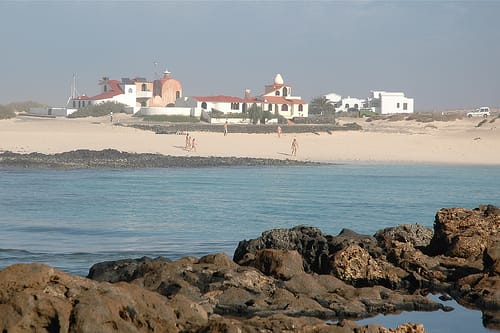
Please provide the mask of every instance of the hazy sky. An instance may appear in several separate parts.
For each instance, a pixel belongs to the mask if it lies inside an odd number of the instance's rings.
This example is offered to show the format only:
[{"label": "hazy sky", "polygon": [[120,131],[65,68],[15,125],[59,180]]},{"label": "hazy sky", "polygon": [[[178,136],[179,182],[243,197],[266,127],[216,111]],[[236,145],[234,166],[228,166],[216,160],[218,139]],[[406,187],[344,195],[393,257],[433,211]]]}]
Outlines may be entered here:
[{"label": "hazy sky", "polygon": [[166,68],[182,82],[184,95],[223,95],[242,96],[246,87],[256,95],[262,93],[265,85],[271,83],[276,73],[281,73],[285,82],[293,87],[293,93],[307,100],[323,94],[334,92],[343,96],[367,97],[371,90],[401,91],[414,98],[416,110],[467,108],[482,106],[500,106],[500,1],[245,1],[181,1],[4,1],[0,1],[0,105],[16,101],[32,100],[59,106],[64,105],[70,93],[73,73],[77,73],[77,89],[80,94],[94,95],[99,92],[98,80],[105,75],[113,79],[141,76],[151,80]]}]

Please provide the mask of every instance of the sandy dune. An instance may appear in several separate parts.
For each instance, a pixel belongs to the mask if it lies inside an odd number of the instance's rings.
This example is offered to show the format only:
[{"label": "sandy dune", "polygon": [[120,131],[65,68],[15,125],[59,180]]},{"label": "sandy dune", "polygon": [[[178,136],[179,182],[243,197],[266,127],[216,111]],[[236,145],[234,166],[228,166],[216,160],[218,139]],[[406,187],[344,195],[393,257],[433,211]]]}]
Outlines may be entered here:
[{"label": "sandy dune", "polygon": [[[500,165],[500,131],[497,127],[500,123],[500,119],[494,122],[488,121],[480,127],[475,127],[482,119],[476,118],[442,122],[421,123],[414,121],[396,121],[380,120],[367,122],[363,119],[340,119],[341,123],[357,122],[363,127],[363,131],[338,131],[331,134],[321,133],[292,134],[285,131],[279,139],[275,134],[230,134],[198,132],[191,133],[198,143],[196,152],[184,150],[185,140],[184,135],[157,135],[152,132],[112,125],[108,117],[76,119],[25,117],[21,116],[14,119],[0,120],[0,151],[54,153],[82,149],[102,150],[108,148],[131,152],[148,152],[168,155],[229,156],[239,156],[286,159],[293,158],[302,160],[336,162],[419,163],[436,163]],[[299,145],[297,157],[292,157],[290,148],[293,137],[297,138]],[[118,115],[115,120],[121,122],[127,122],[131,120],[128,115]]]}]

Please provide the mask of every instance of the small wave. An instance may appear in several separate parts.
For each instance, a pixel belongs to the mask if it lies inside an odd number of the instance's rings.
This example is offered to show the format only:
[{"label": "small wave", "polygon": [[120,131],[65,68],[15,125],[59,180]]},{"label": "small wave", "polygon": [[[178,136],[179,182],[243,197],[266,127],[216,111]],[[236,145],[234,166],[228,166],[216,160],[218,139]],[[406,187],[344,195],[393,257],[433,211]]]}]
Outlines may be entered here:
[{"label": "small wave", "polygon": [[26,250],[18,249],[4,249],[0,248],[0,253],[15,254],[34,254],[31,252]]}]

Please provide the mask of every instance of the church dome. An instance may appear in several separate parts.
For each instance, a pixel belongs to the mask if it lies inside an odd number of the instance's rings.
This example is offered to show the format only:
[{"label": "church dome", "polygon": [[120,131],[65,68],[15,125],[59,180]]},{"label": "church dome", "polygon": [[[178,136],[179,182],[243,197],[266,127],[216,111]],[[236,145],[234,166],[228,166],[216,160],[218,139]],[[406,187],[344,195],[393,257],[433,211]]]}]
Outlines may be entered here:
[{"label": "church dome", "polygon": [[283,85],[284,83],[282,76],[280,74],[276,74],[275,78],[274,79],[274,84],[277,85]]}]

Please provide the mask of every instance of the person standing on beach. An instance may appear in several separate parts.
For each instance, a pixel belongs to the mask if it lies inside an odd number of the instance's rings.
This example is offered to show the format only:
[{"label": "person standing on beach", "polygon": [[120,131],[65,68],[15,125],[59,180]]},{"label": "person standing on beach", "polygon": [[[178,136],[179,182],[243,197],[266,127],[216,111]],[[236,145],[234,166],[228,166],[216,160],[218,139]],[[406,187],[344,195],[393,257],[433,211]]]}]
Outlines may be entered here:
[{"label": "person standing on beach", "polygon": [[190,146],[190,138],[189,133],[186,133],[185,142],[185,150],[188,150]]},{"label": "person standing on beach", "polygon": [[225,137],[228,133],[228,124],[227,119],[224,125],[224,135]]},{"label": "person standing on beach", "polygon": [[110,112],[110,121],[112,124],[113,120],[113,112]]},{"label": "person standing on beach", "polygon": [[277,130],[278,138],[280,138],[282,132],[282,128],[278,125]]},{"label": "person standing on beach", "polygon": [[296,156],[298,147],[298,142],[296,138],[294,138],[291,145],[291,154],[292,156]]}]

